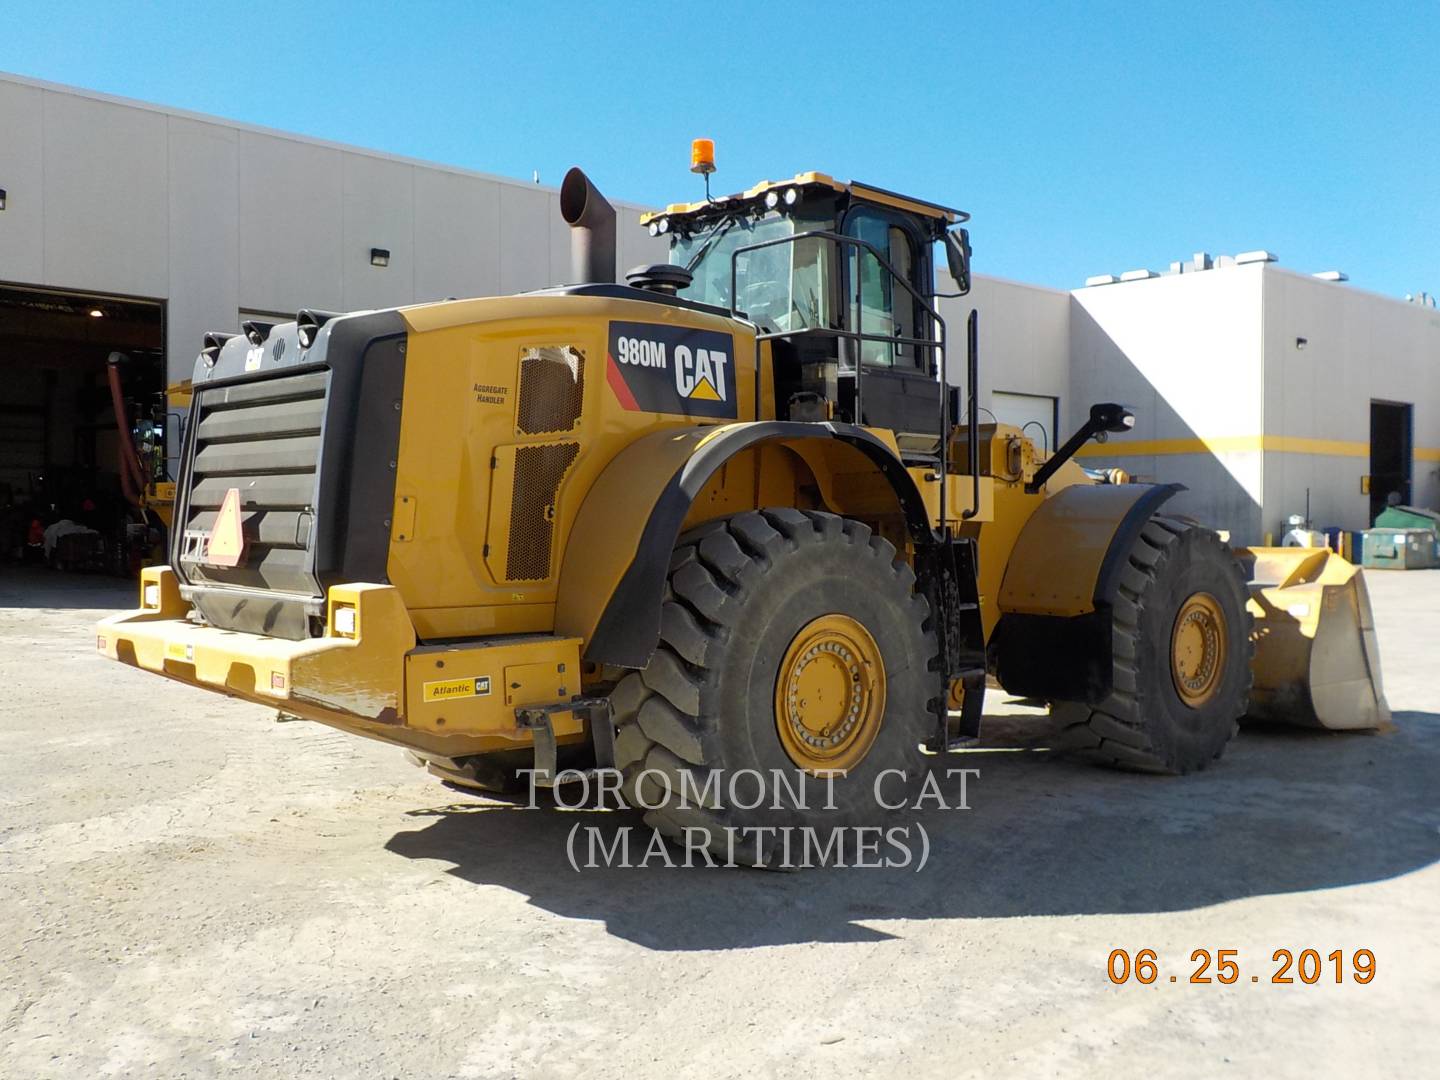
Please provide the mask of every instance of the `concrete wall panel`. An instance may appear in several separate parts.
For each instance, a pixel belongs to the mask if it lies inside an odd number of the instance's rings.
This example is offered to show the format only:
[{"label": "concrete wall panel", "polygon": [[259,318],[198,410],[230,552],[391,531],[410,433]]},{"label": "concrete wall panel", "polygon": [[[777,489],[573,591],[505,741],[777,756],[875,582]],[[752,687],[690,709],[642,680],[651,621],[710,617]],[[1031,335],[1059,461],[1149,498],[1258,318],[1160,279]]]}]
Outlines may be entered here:
[{"label": "concrete wall panel", "polygon": [[500,279],[500,293],[509,294],[544,288],[557,283],[551,272],[552,231],[558,216],[558,210],[552,211],[552,193],[540,187],[530,188],[506,185],[500,191],[500,229],[502,253]]},{"label": "concrete wall panel", "polygon": [[302,306],[339,310],[343,305],[343,241],[344,233],[342,152],[329,147],[242,130],[239,140],[239,273],[241,306],[262,310],[290,311]]},{"label": "concrete wall panel", "polygon": [[44,146],[45,279],[48,285],[160,298],[168,292],[168,182],[167,117],[163,114],[63,93],[47,92],[42,95]]},{"label": "concrete wall panel", "polygon": [[0,80],[0,188],[7,190],[7,209],[0,213],[0,280],[40,283],[45,281],[44,235],[45,215],[44,155],[42,89]]},{"label": "concrete wall panel", "polygon": [[171,379],[190,373],[179,370],[199,352],[203,332],[235,330],[234,319],[223,316],[239,307],[238,169],[239,133],[225,126],[172,117],[168,119],[169,188],[168,221],[167,349],[171,362]]},{"label": "concrete wall panel", "polygon": [[1103,445],[1091,445],[1082,460],[1085,465],[1116,465],[1158,481],[1188,483],[1193,489],[1177,506],[1216,527],[1230,529],[1239,542],[1256,542],[1264,479],[1261,449],[1265,422],[1261,357],[1262,297],[1259,266],[1241,266],[1191,275],[1178,275],[1076,290],[1071,323],[1071,387],[1076,402],[1116,401],[1132,406],[1138,419],[1134,430]]},{"label": "concrete wall panel", "polygon": [[414,297],[417,302],[443,299],[448,296],[469,297],[496,295],[500,292],[501,245],[500,240],[500,185],[492,181],[444,171],[418,168],[414,170],[415,197],[414,214]]},{"label": "concrete wall panel", "polygon": [[[966,371],[966,323],[971,310],[979,310],[980,392],[979,403],[982,408],[992,408],[994,391],[1058,396],[1062,431],[1071,428],[1071,384],[1069,372],[1070,296],[1064,292],[979,276],[973,280],[971,293],[962,298],[941,300],[939,306],[950,338],[947,359],[947,375],[952,384],[963,385]],[[954,290],[948,275],[941,274],[939,288],[942,293]],[[989,420],[982,412],[982,423]]]},{"label": "concrete wall panel", "polygon": [[[414,169],[410,164],[358,154],[344,154],[342,162],[343,185],[342,310],[372,309],[415,301],[414,279]],[[371,248],[390,251],[389,266],[377,267],[371,263]]]}]

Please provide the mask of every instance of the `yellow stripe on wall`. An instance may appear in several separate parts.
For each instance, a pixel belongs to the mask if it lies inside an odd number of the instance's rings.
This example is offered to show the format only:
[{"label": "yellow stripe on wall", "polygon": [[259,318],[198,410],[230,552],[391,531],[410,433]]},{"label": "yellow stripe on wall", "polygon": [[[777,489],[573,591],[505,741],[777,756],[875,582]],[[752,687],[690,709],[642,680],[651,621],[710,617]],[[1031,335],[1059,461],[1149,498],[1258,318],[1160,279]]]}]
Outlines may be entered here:
[{"label": "yellow stripe on wall", "polygon": [[[1200,438],[1153,440],[1116,440],[1102,444],[1089,443],[1077,453],[1077,457],[1098,458],[1210,453],[1271,452],[1331,456],[1369,458],[1370,449],[1369,443],[1269,435],[1251,436],[1222,436],[1205,439]],[[1440,448],[1417,448],[1414,452],[1415,459],[1440,461]]]}]

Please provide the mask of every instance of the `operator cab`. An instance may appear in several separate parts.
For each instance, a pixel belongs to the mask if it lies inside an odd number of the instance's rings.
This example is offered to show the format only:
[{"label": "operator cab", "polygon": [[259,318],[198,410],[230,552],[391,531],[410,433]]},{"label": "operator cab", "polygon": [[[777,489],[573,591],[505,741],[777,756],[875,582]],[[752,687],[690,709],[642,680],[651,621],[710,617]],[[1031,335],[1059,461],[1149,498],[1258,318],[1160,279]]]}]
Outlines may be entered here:
[{"label": "operator cab", "polygon": [[653,235],[667,235],[680,297],[727,310],[754,323],[773,348],[776,405],[779,418],[805,421],[835,420],[896,431],[908,456],[936,454],[942,424],[941,327],[935,316],[934,246],[945,243],[947,260],[961,292],[969,291],[968,238],[964,230],[951,227],[969,219],[964,212],[812,172],[784,181],[766,181],[741,193],[668,208],[641,218]]}]

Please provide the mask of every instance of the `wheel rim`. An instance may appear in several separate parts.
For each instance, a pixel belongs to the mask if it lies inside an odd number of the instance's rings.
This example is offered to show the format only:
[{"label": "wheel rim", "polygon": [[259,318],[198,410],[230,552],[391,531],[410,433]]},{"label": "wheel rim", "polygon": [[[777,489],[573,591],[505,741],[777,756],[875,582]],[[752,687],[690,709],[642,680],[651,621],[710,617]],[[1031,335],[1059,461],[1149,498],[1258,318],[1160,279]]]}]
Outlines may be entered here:
[{"label": "wheel rim", "polygon": [[1182,701],[1191,708],[1199,708],[1212,699],[1219,690],[1225,669],[1227,656],[1226,618],[1219,603],[1210,593],[1194,593],[1185,601],[1176,617],[1172,633],[1171,654],[1171,669],[1173,683]]},{"label": "wheel rim", "polygon": [[798,767],[813,773],[851,769],[866,757],[877,736],[884,716],[886,683],[883,662],[875,641],[862,624],[847,615],[831,614],[812,620],[795,635],[780,664],[775,688],[775,716],[780,741],[787,755]]}]

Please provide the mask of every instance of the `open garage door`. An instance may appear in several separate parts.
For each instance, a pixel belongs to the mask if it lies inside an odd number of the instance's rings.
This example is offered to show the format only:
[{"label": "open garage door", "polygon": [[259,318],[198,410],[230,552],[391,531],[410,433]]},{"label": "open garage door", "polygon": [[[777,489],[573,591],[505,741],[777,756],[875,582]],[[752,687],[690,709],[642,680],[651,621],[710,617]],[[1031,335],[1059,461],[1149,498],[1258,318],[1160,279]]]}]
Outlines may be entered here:
[{"label": "open garage door", "polygon": [[[164,479],[164,304],[160,301],[63,292],[22,285],[0,285],[0,564],[41,563],[64,569],[128,573],[157,547],[159,523],[143,505],[143,483]],[[115,353],[124,420],[117,424],[107,361]],[[122,477],[126,441],[138,447],[138,469]]]}]

